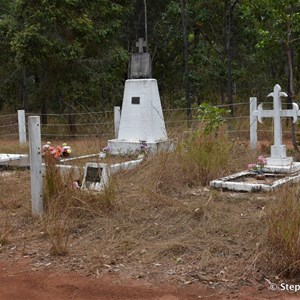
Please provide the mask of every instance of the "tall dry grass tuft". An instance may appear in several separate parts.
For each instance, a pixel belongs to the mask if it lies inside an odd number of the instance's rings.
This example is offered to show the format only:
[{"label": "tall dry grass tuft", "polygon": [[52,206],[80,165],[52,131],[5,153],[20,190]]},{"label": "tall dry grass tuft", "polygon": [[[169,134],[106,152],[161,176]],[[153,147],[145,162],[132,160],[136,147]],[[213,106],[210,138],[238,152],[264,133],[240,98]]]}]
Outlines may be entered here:
[{"label": "tall dry grass tuft", "polygon": [[54,255],[63,255],[67,254],[67,246],[69,235],[70,220],[69,215],[67,208],[70,200],[68,197],[68,188],[64,184],[58,168],[56,168],[55,164],[55,160],[51,157],[45,157],[46,167],[46,171],[44,193],[44,209],[45,211],[42,219],[45,230],[47,232],[51,245],[50,253]]},{"label": "tall dry grass tuft", "polygon": [[100,198],[100,202],[102,206],[102,208],[107,210],[111,210],[115,207],[116,203],[115,204],[116,194],[116,181],[113,176],[111,176],[108,183],[105,185],[103,193],[102,192],[99,196],[98,194],[98,198]]},{"label": "tall dry grass tuft", "polygon": [[192,177],[198,182],[203,185],[208,184],[211,180],[220,176],[224,171],[230,160],[232,145],[229,141],[225,132],[221,132],[218,134],[205,134],[203,130],[200,129],[195,131],[187,133],[187,137],[182,141],[177,150],[178,159],[180,159],[183,172]]},{"label": "tall dry grass tuft", "polygon": [[11,223],[9,221],[7,216],[5,216],[5,218],[1,220],[0,239],[0,246],[1,246],[5,245],[9,243],[9,236],[12,229],[11,227]]},{"label": "tall dry grass tuft", "polygon": [[296,186],[290,186],[280,190],[276,194],[276,200],[270,206],[267,212],[266,219],[268,228],[267,228],[266,251],[268,260],[275,271],[287,276],[289,275],[293,275],[300,272],[300,188]]},{"label": "tall dry grass tuft", "polygon": [[227,139],[226,134],[205,134],[203,130],[199,129],[185,132],[181,139],[177,143],[174,152],[162,153],[150,159],[146,162],[146,168],[143,168],[143,181],[150,181],[156,191],[162,191],[167,193],[171,191],[179,192],[184,187],[189,187],[203,185],[207,185],[210,181],[223,175],[230,170],[233,152],[233,143]]},{"label": "tall dry grass tuft", "polygon": [[68,242],[73,230],[81,223],[85,223],[101,212],[105,212],[113,210],[116,206],[114,201],[116,196],[115,189],[115,182],[112,177],[102,193],[96,193],[87,191],[83,192],[80,190],[72,188],[72,169],[68,177],[66,174],[62,177],[59,170],[55,165],[55,161],[51,158],[47,158],[46,161],[47,168],[46,169],[44,196],[44,201],[45,211],[43,217],[43,224],[48,235],[51,245],[50,253],[54,255],[66,255],[68,252]]}]

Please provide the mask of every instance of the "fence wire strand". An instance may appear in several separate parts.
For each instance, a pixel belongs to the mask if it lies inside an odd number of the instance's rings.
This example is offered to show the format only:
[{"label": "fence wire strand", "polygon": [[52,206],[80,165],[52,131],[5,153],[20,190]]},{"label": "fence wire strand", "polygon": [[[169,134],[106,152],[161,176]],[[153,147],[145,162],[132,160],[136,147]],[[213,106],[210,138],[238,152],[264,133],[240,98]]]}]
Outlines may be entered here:
[{"label": "fence wire strand", "polygon": [[[48,114],[41,114],[25,113],[27,122],[29,116],[39,116],[43,119],[47,119],[47,123],[41,123],[41,134],[43,139],[47,137],[56,138],[93,137],[104,137],[115,138],[114,121],[114,110],[109,111],[87,112],[79,112],[63,114],[58,114],[54,113]],[[196,127],[201,125],[201,121],[195,118],[187,119],[186,108],[169,108],[163,110],[165,124],[170,138],[174,138],[181,131],[189,128],[189,126]],[[239,110],[240,114],[233,116],[226,116],[224,119],[228,125],[227,133],[234,134],[243,134],[247,139],[250,132],[250,127],[255,123],[249,124],[250,115],[244,115],[249,108],[249,102],[242,102],[238,103],[214,105],[219,108],[226,107],[237,107],[236,114]],[[0,115],[0,138],[18,137],[18,123],[15,122],[18,120],[18,113],[13,114]],[[266,128],[266,125],[259,125],[257,132],[259,134],[273,132],[273,129]],[[192,111],[194,117],[199,108],[193,106]],[[290,133],[289,131],[283,130],[283,133]],[[273,123],[269,122],[269,128]],[[25,126],[28,128],[28,121]],[[246,104],[248,108],[244,108]],[[72,120],[68,119],[72,116]],[[245,119],[245,122],[240,121]]]}]

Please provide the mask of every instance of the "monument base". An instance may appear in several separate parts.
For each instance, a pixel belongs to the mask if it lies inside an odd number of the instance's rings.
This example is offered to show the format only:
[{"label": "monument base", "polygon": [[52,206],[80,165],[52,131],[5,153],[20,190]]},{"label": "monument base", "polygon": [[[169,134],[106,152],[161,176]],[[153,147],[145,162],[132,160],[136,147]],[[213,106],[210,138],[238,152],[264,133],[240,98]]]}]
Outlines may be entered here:
[{"label": "monument base", "polygon": [[268,172],[277,173],[282,173],[287,174],[285,173],[291,174],[300,171],[300,162],[293,162],[293,161],[292,157],[289,157],[285,159],[279,159],[267,158],[267,164],[265,167],[265,168]]},{"label": "monument base", "polygon": [[[135,154],[141,151],[141,142],[139,141],[131,141],[116,139],[112,139],[114,140],[108,140],[108,146],[110,150],[110,153],[114,155],[124,155]],[[163,151],[171,151],[173,148],[173,144],[171,140],[161,140],[157,141],[151,142],[146,142],[148,148],[148,152],[153,154],[156,153]]]}]

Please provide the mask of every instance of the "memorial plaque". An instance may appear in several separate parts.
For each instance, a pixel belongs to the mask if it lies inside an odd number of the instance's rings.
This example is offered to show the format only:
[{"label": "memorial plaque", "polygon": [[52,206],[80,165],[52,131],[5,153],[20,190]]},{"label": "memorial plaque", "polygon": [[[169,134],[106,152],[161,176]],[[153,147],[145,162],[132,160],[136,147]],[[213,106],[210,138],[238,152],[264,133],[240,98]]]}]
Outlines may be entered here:
[{"label": "memorial plaque", "polygon": [[102,174],[102,168],[92,167],[88,166],[86,172],[86,181],[92,183],[100,183]]},{"label": "memorial plaque", "polygon": [[140,97],[132,97],[132,99],[131,103],[134,104],[140,104]]}]

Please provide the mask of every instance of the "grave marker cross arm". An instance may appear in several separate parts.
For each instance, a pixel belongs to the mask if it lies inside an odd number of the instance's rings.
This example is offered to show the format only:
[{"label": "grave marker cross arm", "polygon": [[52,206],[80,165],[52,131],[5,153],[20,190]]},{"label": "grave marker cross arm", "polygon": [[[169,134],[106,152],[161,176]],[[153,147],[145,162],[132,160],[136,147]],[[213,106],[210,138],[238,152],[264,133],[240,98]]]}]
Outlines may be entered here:
[{"label": "grave marker cross arm", "polygon": [[140,53],[144,53],[143,52],[144,47],[147,47],[147,43],[146,40],[145,42],[143,38],[139,38],[138,42],[136,42],[136,47],[138,48],[138,52]]},{"label": "grave marker cross arm", "polygon": [[293,117],[294,124],[297,120],[297,118],[299,111],[298,105],[295,103],[293,103],[293,107],[292,109],[282,110],[281,96],[282,97],[287,97],[287,93],[281,92],[281,88],[277,83],[274,88],[274,91],[267,96],[269,97],[273,97],[273,110],[263,110],[263,104],[261,103],[258,107],[258,114],[257,112],[258,120],[261,124],[262,122],[262,118],[265,117],[270,118],[274,118],[274,146],[278,146],[282,145],[282,132],[281,117]]}]

